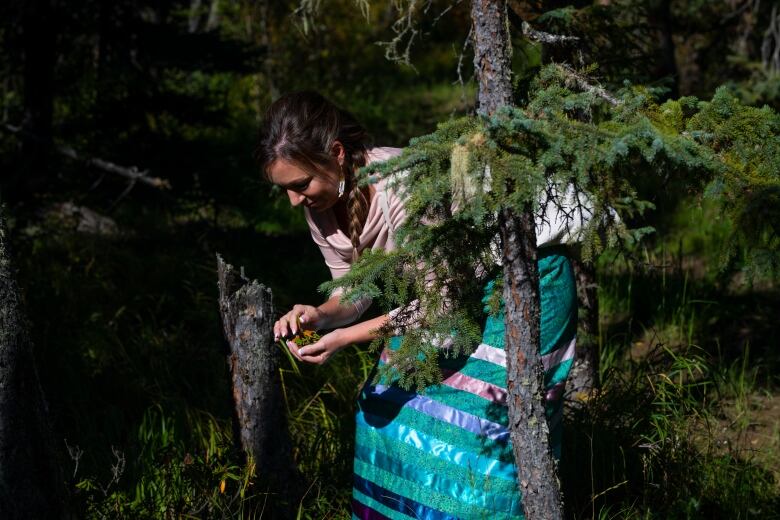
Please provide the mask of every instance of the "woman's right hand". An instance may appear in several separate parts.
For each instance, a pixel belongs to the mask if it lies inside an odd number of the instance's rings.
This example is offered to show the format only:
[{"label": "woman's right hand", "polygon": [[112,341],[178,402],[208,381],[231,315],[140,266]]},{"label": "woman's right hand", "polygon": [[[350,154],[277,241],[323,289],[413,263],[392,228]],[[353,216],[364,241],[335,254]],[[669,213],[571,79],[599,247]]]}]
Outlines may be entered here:
[{"label": "woman's right hand", "polygon": [[323,314],[318,308],[308,305],[303,305],[297,304],[290,311],[274,323],[273,329],[275,342],[280,338],[292,336],[298,333],[299,329],[304,329],[317,330],[320,326],[323,318]]}]

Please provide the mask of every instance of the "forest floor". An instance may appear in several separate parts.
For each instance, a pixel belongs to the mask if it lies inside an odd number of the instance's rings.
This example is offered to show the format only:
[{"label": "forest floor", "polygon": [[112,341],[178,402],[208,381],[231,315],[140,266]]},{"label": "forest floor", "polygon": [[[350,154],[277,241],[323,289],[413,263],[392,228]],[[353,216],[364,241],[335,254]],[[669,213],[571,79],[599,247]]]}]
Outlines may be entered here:
[{"label": "forest floor", "polygon": [[723,445],[724,450],[732,449],[757,462],[773,473],[776,485],[780,488],[780,394],[754,393],[741,398],[728,401],[721,408],[722,416],[717,418],[712,433],[714,442]]},{"label": "forest floor", "polygon": [[[315,287],[329,276],[307,232],[276,236],[245,227],[216,229],[205,223],[191,222],[114,237],[92,236],[67,230],[20,234],[17,242],[21,275],[29,312],[37,324],[33,331],[43,380],[58,426],[71,446],[81,446],[85,453],[70,483],[84,518],[161,518],[202,510],[227,517],[241,517],[255,504],[247,493],[253,477],[239,462],[231,434],[229,390],[215,291],[214,253],[218,251],[234,264],[245,266],[247,274],[273,286],[277,313],[296,303],[321,301]],[[566,495],[572,518],[771,518],[780,507],[780,356],[780,287],[758,279],[751,286],[739,272],[724,283],[713,274],[714,253],[691,246],[697,233],[703,245],[719,243],[716,231],[685,225],[680,235],[639,251],[640,266],[608,251],[598,265],[602,393],[568,417],[562,481],[577,487]],[[302,366],[287,358],[282,371],[296,461],[313,487],[299,507],[301,518],[348,518],[356,390],[367,378],[377,356],[358,346],[346,350],[323,367]],[[116,462],[112,447],[119,448],[128,462],[124,474],[113,480],[111,469]]]},{"label": "forest floor", "polygon": [[[717,334],[701,343],[707,353],[714,374],[720,386],[716,386],[712,413],[703,424],[705,431],[701,433],[700,442],[722,454],[730,453],[761,466],[773,474],[776,488],[780,492],[780,388],[777,376],[780,365],[780,353],[776,349],[780,344],[780,332],[777,320],[780,316],[780,292],[765,281],[748,288],[740,272],[732,281],[718,305],[722,309],[707,318],[717,329]],[[688,347],[684,332],[673,327],[659,334],[657,330],[648,330],[641,339],[633,343],[628,356],[635,359],[648,355],[660,341],[678,350]],[[703,270],[688,271],[694,279],[703,280]],[[722,344],[732,344],[731,352],[720,352]],[[740,357],[736,355],[735,346],[739,346]],[[698,266],[702,262],[691,262]]]}]

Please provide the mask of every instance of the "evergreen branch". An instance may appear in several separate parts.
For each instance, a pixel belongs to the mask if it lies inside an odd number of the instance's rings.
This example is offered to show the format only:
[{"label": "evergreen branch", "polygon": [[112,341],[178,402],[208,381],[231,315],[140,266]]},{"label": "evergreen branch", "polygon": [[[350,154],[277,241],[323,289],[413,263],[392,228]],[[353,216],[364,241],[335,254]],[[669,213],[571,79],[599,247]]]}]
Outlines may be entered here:
[{"label": "evergreen branch", "polygon": [[[396,232],[397,249],[390,255],[365,254],[346,276],[333,283],[348,288],[347,295],[372,294],[381,297],[386,309],[398,309],[373,346],[389,345],[392,335],[403,333],[403,340],[392,344],[393,357],[380,371],[380,377],[403,386],[421,388],[441,378],[434,363],[442,356],[469,352],[480,338],[480,324],[486,319],[480,302],[495,302],[495,293],[484,294],[485,283],[496,275],[497,215],[506,208],[521,208],[531,204],[546,225],[554,225],[556,239],[580,238],[584,260],[593,259],[607,247],[635,244],[654,229],[642,225],[641,216],[653,207],[635,188],[637,178],[662,175],[689,179],[690,188],[701,191],[705,185],[716,183],[728,217],[748,227],[727,245],[731,249],[749,244],[753,252],[747,260],[755,265],[780,266],[776,211],[760,210],[762,201],[780,200],[780,120],[772,110],[743,106],[722,88],[710,102],[686,97],[657,105],[648,91],[638,86],[608,97],[614,102],[604,107],[604,90],[591,85],[578,75],[587,88],[575,93],[567,86],[574,81],[561,65],[543,68],[530,90],[526,107],[501,109],[489,118],[464,118],[440,124],[434,133],[413,139],[398,158],[362,170],[388,179],[388,185],[403,198],[408,219]],[[541,212],[548,203],[550,213]]]}]

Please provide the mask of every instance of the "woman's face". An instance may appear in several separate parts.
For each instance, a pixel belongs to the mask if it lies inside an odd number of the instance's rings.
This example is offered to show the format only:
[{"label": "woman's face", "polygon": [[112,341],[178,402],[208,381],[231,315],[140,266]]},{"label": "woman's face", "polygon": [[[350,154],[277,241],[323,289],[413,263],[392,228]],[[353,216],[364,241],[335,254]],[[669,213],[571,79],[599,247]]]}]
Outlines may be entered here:
[{"label": "woman's face", "polygon": [[339,175],[337,171],[322,169],[315,174],[305,170],[295,163],[282,159],[276,159],[268,169],[268,177],[271,182],[285,189],[292,205],[296,206],[303,205],[315,211],[322,211],[332,207],[339,199],[338,193]]}]

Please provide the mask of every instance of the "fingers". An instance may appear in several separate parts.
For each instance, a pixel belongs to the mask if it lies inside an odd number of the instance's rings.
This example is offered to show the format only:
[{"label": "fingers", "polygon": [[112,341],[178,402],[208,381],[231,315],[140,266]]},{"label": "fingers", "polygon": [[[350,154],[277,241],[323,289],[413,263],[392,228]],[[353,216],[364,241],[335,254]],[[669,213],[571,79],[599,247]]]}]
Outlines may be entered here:
[{"label": "fingers", "polygon": [[302,358],[307,357],[315,357],[321,354],[327,350],[323,343],[321,341],[314,344],[302,347],[298,350],[299,354]]},{"label": "fingers", "polygon": [[307,321],[307,317],[305,315],[308,311],[309,306],[301,305],[295,305],[292,309],[275,323],[273,329],[275,341],[282,338],[297,334],[300,328],[299,323],[303,323]]},{"label": "fingers", "polygon": [[290,334],[289,313],[280,318],[275,324],[273,328],[275,341],[281,338],[287,337],[292,334]]},{"label": "fingers", "polygon": [[300,361],[313,364],[323,364],[330,357],[330,353],[324,342],[320,342],[310,345],[299,347],[292,341],[287,341],[286,343],[293,356]]},{"label": "fingers", "polygon": [[294,342],[288,340],[284,343],[287,345],[288,349],[295,358],[300,361],[304,361],[301,356],[299,352],[299,348],[297,346]]},{"label": "fingers", "polygon": [[302,305],[295,305],[292,310],[287,315],[290,316],[289,325],[291,331],[293,335],[297,334],[299,330],[300,326],[300,317],[304,314],[306,310],[306,306]]},{"label": "fingers", "polygon": [[304,329],[317,330],[320,326],[321,314],[317,307],[307,305],[295,306],[301,308],[293,310],[300,310],[300,314],[298,316],[298,321],[300,324],[300,328]]}]

